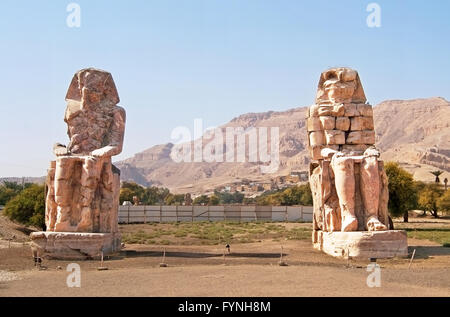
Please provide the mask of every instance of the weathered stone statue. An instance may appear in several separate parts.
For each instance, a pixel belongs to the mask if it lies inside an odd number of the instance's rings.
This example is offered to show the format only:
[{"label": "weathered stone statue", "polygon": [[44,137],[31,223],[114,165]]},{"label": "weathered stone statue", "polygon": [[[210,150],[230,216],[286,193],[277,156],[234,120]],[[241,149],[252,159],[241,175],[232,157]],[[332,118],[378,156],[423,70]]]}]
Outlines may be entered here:
[{"label": "weathered stone statue", "polygon": [[118,215],[120,180],[120,171],[111,163],[111,157],[122,152],[125,124],[125,110],[117,105],[119,98],[114,82],[110,73],[100,70],[89,68],[76,72],[66,96],[67,105],[65,116],[70,140],[69,145],[55,144],[54,151],[57,159],[51,163],[47,178],[46,213],[47,232],[32,234],[34,245],[42,248],[41,252],[54,257],[72,257],[78,253],[85,256],[97,256],[93,253],[110,253],[120,249],[120,235],[118,231]]},{"label": "weathered stone statue", "polygon": [[[372,107],[368,104],[357,72],[349,68],[334,68],[321,73],[315,105],[311,106],[307,114],[307,124],[310,154],[313,160],[310,166],[310,182],[314,200],[313,241],[315,247],[333,255],[348,255],[381,257],[395,255],[403,255],[407,252],[406,233],[399,231],[389,231],[388,202],[389,195],[387,177],[384,170],[383,162],[379,159],[380,153],[374,146],[375,136]],[[368,240],[378,240],[378,242],[368,244]],[[395,249],[383,248],[389,244]],[[380,243],[384,239],[387,243]],[[365,244],[365,248],[359,246]],[[366,232],[365,236],[360,234]]]},{"label": "weathered stone statue", "polygon": [[191,199],[191,195],[190,193],[186,193],[184,197],[184,205],[187,206],[191,206],[193,202],[192,197]]}]

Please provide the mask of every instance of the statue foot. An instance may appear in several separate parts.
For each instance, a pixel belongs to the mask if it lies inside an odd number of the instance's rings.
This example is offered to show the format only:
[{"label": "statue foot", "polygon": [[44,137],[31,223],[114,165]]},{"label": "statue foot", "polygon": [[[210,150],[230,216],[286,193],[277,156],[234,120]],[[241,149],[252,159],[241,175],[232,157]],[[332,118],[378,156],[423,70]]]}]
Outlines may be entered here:
[{"label": "statue foot", "polygon": [[345,217],[342,223],[342,227],[341,231],[344,232],[346,232],[357,231],[358,227],[358,222],[356,217],[352,216],[352,217]]},{"label": "statue foot", "polygon": [[376,217],[373,216],[369,218],[367,222],[367,230],[370,231],[383,231],[388,230],[386,226],[379,221]]},{"label": "statue foot", "polygon": [[76,231],[79,232],[93,232],[93,228],[91,223],[80,222],[77,227]]},{"label": "statue foot", "polygon": [[68,232],[72,231],[71,228],[70,221],[63,221],[65,222],[60,222],[56,224],[55,223],[54,230],[52,231],[59,232]]}]

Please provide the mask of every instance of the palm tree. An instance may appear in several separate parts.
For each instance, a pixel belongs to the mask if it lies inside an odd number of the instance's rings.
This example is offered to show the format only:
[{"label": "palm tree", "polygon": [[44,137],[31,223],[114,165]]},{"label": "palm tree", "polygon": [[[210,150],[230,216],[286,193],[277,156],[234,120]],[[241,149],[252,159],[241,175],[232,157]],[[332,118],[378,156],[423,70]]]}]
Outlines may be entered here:
[{"label": "palm tree", "polygon": [[436,176],[435,182],[438,183],[440,183],[440,181],[439,177],[442,173],[443,175],[443,172],[438,170],[430,172],[432,174],[435,176]]}]

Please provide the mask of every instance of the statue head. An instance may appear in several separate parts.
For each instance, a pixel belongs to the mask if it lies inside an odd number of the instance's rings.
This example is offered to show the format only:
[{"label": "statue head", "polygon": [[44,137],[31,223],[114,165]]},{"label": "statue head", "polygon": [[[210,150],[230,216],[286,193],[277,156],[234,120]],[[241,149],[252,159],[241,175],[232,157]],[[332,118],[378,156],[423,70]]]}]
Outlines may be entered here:
[{"label": "statue head", "polygon": [[357,71],[350,68],[343,68],[332,68],[322,73],[320,77],[316,99],[316,104],[348,103],[365,103],[366,99],[362,85]]},{"label": "statue head", "polygon": [[120,100],[112,77],[110,73],[105,71],[93,68],[88,68],[79,71],[75,74],[69,87],[66,97],[66,101],[71,102],[79,102],[83,107],[87,105],[95,105],[103,102],[114,105],[118,104]]}]

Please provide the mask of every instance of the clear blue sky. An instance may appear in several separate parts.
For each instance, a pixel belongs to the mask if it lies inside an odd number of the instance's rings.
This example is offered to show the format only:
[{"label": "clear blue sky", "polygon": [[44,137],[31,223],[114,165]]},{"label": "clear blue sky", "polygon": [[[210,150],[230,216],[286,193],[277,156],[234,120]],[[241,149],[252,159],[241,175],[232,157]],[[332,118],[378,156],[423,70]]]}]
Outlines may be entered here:
[{"label": "clear blue sky", "polygon": [[[324,69],[333,66],[349,66],[359,71],[369,101],[374,104],[387,99],[407,99],[421,97],[442,96],[449,100],[450,76],[450,1],[377,1],[382,10],[382,28],[368,28],[366,7],[371,1],[229,0],[87,1],[41,0],[37,1],[1,0],[0,5],[0,25],[1,73],[0,176],[44,176],[49,160],[53,158],[51,147],[54,142],[67,142],[66,127],[63,118],[65,107],[64,97],[73,74],[79,69],[92,66],[106,70],[113,74],[121,99],[121,105],[127,110],[127,123],[124,153],[118,159],[125,158],[156,144],[169,142],[172,129],[181,125],[193,128],[193,118],[203,118],[205,126],[219,125],[242,113],[284,110],[313,103],[319,75]],[[81,28],[68,28],[66,7],[71,1],[81,5]]]}]

